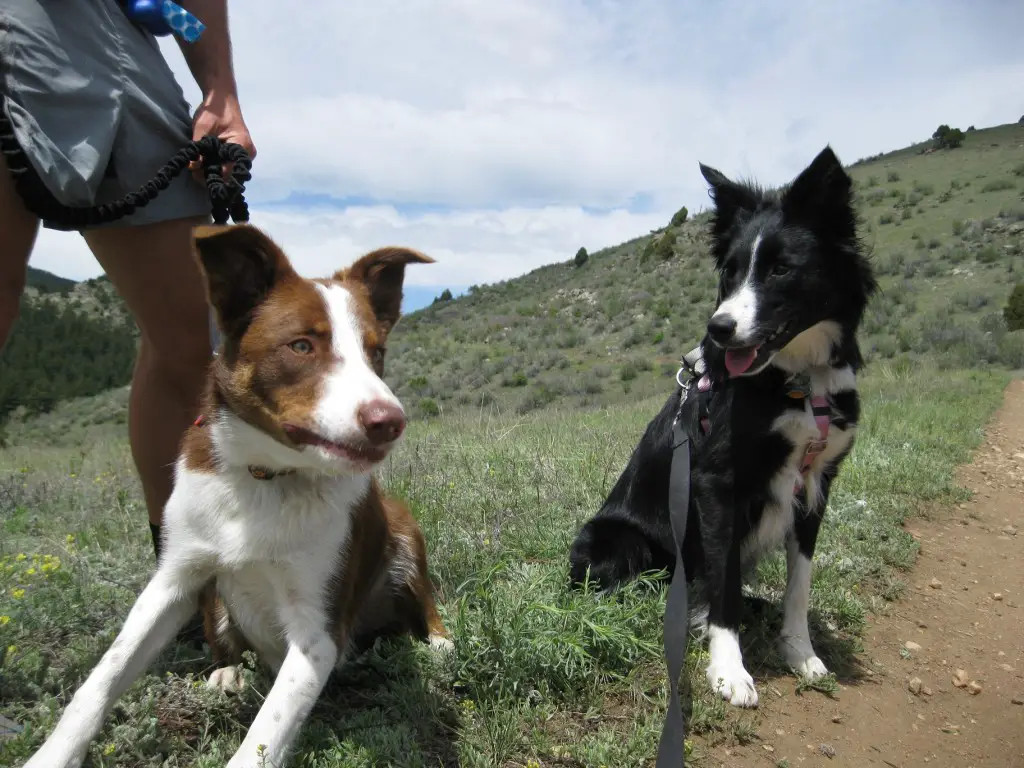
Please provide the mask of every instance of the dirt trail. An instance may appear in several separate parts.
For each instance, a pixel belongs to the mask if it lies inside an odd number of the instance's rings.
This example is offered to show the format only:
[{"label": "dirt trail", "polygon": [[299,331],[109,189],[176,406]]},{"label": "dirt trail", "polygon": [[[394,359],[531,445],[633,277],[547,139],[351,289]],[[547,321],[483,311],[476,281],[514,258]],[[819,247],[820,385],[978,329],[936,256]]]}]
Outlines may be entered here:
[{"label": "dirt trail", "polygon": [[[939,512],[934,520],[912,519],[905,527],[921,543],[921,553],[909,577],[908,590],[885,617],[871,617],[864,639],[863,674],[858,680],[843,681],[835,700],[813,691],[806,695],[772,695],[770,682],[761,698],[760,740],[746,746],[715,749],[708,763],[718,766],[835,766],[897,768],[1024,768],[1024,461],[1024,380],[1014,379],[972,463],[959,470],[957,480],[977,493],[973,500],[950,512]],[[966,687],[954,685],[953,678],[961,668],[966,674]]]}]

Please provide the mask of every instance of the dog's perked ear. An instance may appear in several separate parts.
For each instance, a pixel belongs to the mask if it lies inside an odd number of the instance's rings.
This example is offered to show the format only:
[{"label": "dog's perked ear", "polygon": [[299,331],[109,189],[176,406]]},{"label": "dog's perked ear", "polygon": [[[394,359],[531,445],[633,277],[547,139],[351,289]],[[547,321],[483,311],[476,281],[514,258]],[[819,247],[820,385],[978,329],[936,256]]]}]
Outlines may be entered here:
[{"label": "dog's perked ear", "polygon": [[852,236],[855,224],[850,215],[851,210],[852,180],[830,146],[826,146],[794,180],[783,194],[782,203],[784,215],[789,219],[796,220],[813,228],[817,226],[835,235],[842,236]]},{"label": "dog's perked ear", "polygon": [[742,184],[732,181],[715,168],[699,163],[701,173],[710,186],[709,194],[715,205],[712,217],[712,253],[715,259],[717,268],[721,269],[727,254],[729,234],[737,224],[741,212],[754,212],[761,201],[762,191],[753,184]]},{"label": "dog's perked ear", "polygon": [[215,312],[221,333],[228,338],[238,338],[245,330],[252,318],[253,312],[266,297],[273,285],[286,276],[294,275],[294,271],[286,256],[271,238],[260,230],[247,224],[228,226],[199,226],[192,231],[197,254],[206,279],[209,299]]},{"label": "dog's perked ear", "polygon": [[371,305],[382,331],[387,334],[397,322],[400,315],[405,268],[408,263],[434,263],[434,259],[413,249],[398,247],[385,247],[366,254],[349,267],[333,275],[335,280],[360,282],[366,287]]},{"label": "dog's perked ear", "polygon": [[734,182],[716,169],[701,163],[699,165],[702,175],[710,186],[710,195],[716,207],[716,218],[730,224],[736,213],[741,210],[752,211],[756,209],[758,204],[758,196],[755,190],[745,185]]}]

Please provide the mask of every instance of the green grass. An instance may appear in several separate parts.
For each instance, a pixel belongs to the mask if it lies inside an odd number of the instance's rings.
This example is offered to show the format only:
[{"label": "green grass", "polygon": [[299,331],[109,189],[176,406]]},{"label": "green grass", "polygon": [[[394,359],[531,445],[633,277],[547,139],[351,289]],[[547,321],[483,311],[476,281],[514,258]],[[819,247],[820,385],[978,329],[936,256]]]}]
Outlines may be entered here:
[{"label": "green grass", "polygon": [[[457,651],[443,663],[418,644],[391,640],[361,658],[329,686],[301,737],[301,766],[651,766],[665,705],[665,680],[660,651],[664,591],[654,574],[611,600],[567,590],[567,550],[578,526],[596,510],[669,386],[663,379],[660,395],[604,410],[553,409],[543,414],[492,416],[489,407],[415,423],[383,475],[390,490],[409,500],[428,538],[431,568]],[[0,765],[18,764],[43,740],[60,710],[110,643],[153,564],[145,513],[124,436],[122,392],[62,406],[42,419],[12,425],[11,447],[0,453],[0,696],[3,714],[27,725],[24,734],[0,743]],[[812,636],[840,683],[855,677],[859,633],[868,612],[881,611],[900,594],[917,547],[900,522],[923,504],[945,504],[965,498],[952,473],[980,440],[984,422],[997,405],[1008,376],[995,372],[945,371],[881,362],[862,380],[865,403],[860,440],[836,483],[818,551],[812,598]],[[201,686],[209,659],[181,647],[170,647],[124,697],[91,750],[92,766],[221,766],[243,736],[271,682],[259,668],[248,671],[250,686],[235,698],[212,694]],[[743,638],[749,666],[762,692],[768,684],[785,696],[845,695],[830,679],[810,690],[786,672],[774,650],[785,567],[782,556],[765,561],[749,593]],[[687,663],[693,699],[690,750],[698,764],[709,745],[757,739],[760,715],[733,710],[709,694],[703,679],[704,649],[694,644]]]}]

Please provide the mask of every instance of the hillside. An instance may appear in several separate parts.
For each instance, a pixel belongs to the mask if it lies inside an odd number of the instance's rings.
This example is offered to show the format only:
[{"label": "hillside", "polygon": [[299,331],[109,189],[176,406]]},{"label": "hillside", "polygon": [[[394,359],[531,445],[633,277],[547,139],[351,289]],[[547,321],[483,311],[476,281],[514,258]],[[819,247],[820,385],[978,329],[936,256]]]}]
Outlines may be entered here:
[{"label": "hillside", "polygon": [[[591,255],[581,268],[568,260],[495,285],[472,287],[468,295],[406,315],[390,342],[388,378],[404,401],[424,416],[461,407],[491,406],[523,413],[555,402],[577,406],[610,403],[664,389],[680,355],[699,342],[716,293],[705,233],[706,215]],[[1024,367],[1024,334],[1007,335],[1001,314],[1010,290],[1024,272],[1024,125],[1015,124],[968,132],[961,148],[928,152],[932,141],[858,162],[849,169],[855,181],[863,237],[882,285],[869,309],[861,338],[868,360],[935,357],[945,368],[989,364]],[[674,241],[670,249],[653,247],[662,236]]]},{"label": "hillside", "polygon": [[20,314],[0,358],[0,426],[13,413],[22,417],[48,411],[61,400],[93,395],[129,383],[136,352],[137,331],[123,303],[105,277],[77,283],[45,271],[30,268]]},{"label": "hillside", "polygon": [[58,276],[48,271],[29,267],[27,271],[27,287],[39,293],[55,293],[68,292],[78,284],[75,281]]},{"label": "hillside", "polygon": [[[680,355],[698,343],[716,291],[705,236],[706,214],[646,236],[592,253],[581,268],[571,258],[498,284],[472,287],[468,294],[406,315],[391,339],[386,377],[412,412],[422,418],[456,410],[485,408],[523,413],[554,404],[576,407],[604,405],[663,391]],[[1024,125],[1014,124],[967,132],[961,148],[932,151],[932,140],[852,164],[864,238],[882,285],[870,307],[861,338],[868,360],[918,360],[927,355],[946,368],[977,365],[1024,366],[1024,334],[1006,334],[1001,308],[1024,269]],[[68,305],[83,318],[75,338],[99,332],[93,321],[108,325],[121,344],[134,344],[134,328],[108,280],[101,278],[77,284],[35,269],[26,304]],[[13,336],[31,335],[33,354],[52,361],[45,338],[52,313],[26,313]],[[74,395],[94,395],[107,386],[128,383],[128,369],[120,365],[118,375],[90,386],[69,368],[69,377],[80,380]]]}]

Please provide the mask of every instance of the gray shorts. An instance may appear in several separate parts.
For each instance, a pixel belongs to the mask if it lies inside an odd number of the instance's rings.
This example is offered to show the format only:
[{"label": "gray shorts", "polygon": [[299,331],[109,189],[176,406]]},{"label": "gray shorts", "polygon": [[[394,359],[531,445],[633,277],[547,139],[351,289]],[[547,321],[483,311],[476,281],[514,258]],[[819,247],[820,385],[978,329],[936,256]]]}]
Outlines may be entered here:
[{"label": "gray shorts", "polygon": [[[0,7],[0,88],[19,143],[48,189],[64,205],[89,206],[114,200],[141,188],[191,137],[191,110],[154,37],[126,17],[115,0],[2,0]],[[186,171],[146,206],[108,226],[128,226],[211,214],[207,190]],[[63,229],[50,221],[43,224],[53,229]]]}]

